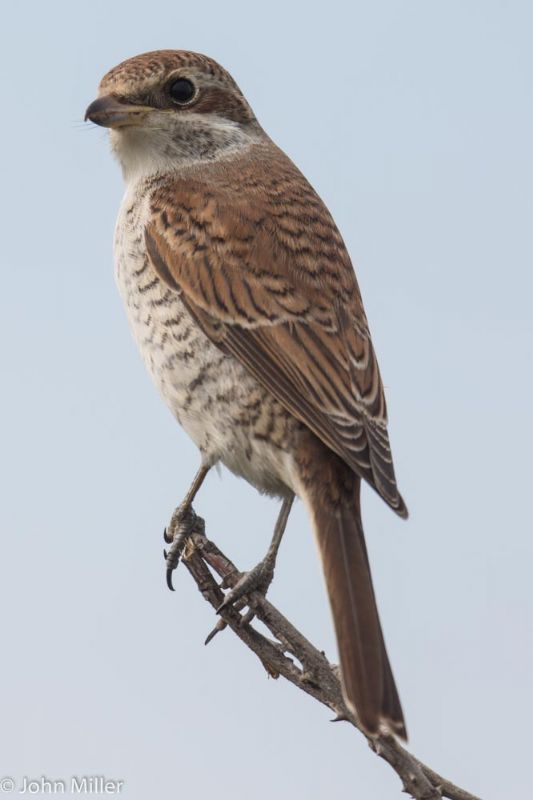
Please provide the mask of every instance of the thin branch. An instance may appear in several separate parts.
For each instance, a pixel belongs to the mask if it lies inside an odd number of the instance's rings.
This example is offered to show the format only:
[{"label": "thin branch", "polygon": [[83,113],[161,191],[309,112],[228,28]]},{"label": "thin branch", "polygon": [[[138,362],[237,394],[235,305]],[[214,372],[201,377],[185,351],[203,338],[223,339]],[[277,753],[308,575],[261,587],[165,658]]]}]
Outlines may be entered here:
[{"label": "thin branch", "polygon": [[[458,787],[435,772],[412,755],[391,735],[385,733],[370,738],[360,726],[357,719],[347,708],[343,699],[337,666],[330,664],[324,653],[315,648],[266,598],[255,592],[245,600],[250,612],[243,615],[244,602],[221,610],[219,622],[206,640],[206,644],[223,628],[228,627],[257,655],[270,676],[283,677],[333,711],[337,720],[345,720],[364,734],[372,750],[391,765],[403,783],[403,790],[417,800],[440,800],[444,797],[450,800],[480,800],[477,797]],[[183,562],[206,600],[217,610],[225,597],[222,588],[232,588],[242,574],[235,566],[205,534],[204,520],[195,516],[194,528],[183,554]],[[260,633],[250,624],[254,616],[264,624],[272,635],[273,640]],[[212,573],[223,579],[220,587]]]}]

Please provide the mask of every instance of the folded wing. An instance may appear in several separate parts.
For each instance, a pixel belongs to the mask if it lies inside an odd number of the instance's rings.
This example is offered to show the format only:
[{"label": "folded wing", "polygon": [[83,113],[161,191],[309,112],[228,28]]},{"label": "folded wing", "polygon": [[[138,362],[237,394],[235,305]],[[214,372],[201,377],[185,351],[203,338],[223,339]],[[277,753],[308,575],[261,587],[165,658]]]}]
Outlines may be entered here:
[{"label": "folded wing", "polygon": [[177,292],[202,329],[221,349],[237,358],[256,379],[375,489],[400,516],[408,514],[397,488],[387,430],[387,416],[382,384],[355,275],[344,244],[327,209],[299,171],[278,149],[271,145],[252,152],[247,160],[240,159],[238,172],[226,164],[211,166],[208,179],[174,178],[154,192],[150,220],[145,236],[149,256],[160,277]]}]

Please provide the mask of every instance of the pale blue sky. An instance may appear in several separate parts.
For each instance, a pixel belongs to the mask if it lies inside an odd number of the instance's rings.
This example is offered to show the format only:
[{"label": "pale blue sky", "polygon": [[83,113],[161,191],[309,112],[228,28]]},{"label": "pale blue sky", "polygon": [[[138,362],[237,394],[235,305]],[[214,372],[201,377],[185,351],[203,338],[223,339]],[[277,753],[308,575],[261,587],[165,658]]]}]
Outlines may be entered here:
[{"label": "pale blue sky", "polygon": [[[162,47],[194,49],[212,55],[233,73],[265,128],[306,173],[334,214],[355,262],[388,394],[391,434],[399,482],[412,514],[408,524],[398,520],[369,490],[364,493],[364,520],[384,627],[415,754],[484,798],[524,797],[530,790],[530,721],[533,715],[532,552],[532,375],[533,214],[532,5],[526,1],[282,2],[59,2],[4,3],[0,48],[2,75],[1,179],[2,469],[1,540],[2,675],[0,683],[0,777],[105,775],[126,780],[125,799],[176,797],[186,799],[392,798],[401,796],[398,779],[348,726],[329,724],[329,712],[281,681],[267,680],[260,664],[227,632],[205,650],[202,643],[215,618],[184,571],[176,576],[174,596],[165,589],[161,532],[199,463],[195,449],[164,407],[141,365],[113,282],[111,239],[122,186],[103,131],[80,123],[103,72],[127,56]],[[271,597],[313,641],[335,656],[329,613],[307,518],[299,506],[291,519]],[[211,474],[197,504],[212,534],[242,568],[253,565],[265,550],[277,507],[228,474]],[[236,785],[237,767],[246,777],[245,786]]]}]

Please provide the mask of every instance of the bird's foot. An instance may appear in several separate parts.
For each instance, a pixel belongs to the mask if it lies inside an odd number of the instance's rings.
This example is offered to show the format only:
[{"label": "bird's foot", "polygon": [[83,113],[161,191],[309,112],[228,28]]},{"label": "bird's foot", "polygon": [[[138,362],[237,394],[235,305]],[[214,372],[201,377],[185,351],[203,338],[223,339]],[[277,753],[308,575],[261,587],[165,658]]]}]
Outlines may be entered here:
[{"label": "bird's foot", "polygon": [[185,549],[188,539],[198,526],[200,520],[190,505],[186,506],[182,505],[177,507],[173,514],[168,527],[164,532],[164,540],[171,545],[168,549],[163,551],[166,563],[166,578],[168,588],[173,591],[172,578],[173,572],[177,567]]},{"label": "bird's foot", "polygon": [[[226,594],[223,601],[217,610],[217,614],[223,609],[232,606],[240,606],[239,610],[247,604],[242,602],[245,596],[249,598],[252,593],[257,593],[265,597],[272,581],[274,576],[274,561],[268,554],[264,559],[257,564],[252,570],[242,573],[234,587]],[[241,619],[241,624],[250,622],[254,615],[250,609]]]},{"label": "bird's foot", "polygon": [[[273,576],[273,569],[269,564],[265,566],[266,558],[251,571],[242,573],[235,586],[225,596],[223,601],[217,609],[217,614],[223,609],[232,606],[239,614],[248,604],[246,596],[255,591],[265,597]],[[227,628],[227,623],[220,618],[205,640],[204,645],[209,644],[217,634]],[[245,614],[241,616],[239,622],[240,626],[248,624],[254,619],[255,612],[249,607]],[[227,587],[224,580],[220,587]]]}]

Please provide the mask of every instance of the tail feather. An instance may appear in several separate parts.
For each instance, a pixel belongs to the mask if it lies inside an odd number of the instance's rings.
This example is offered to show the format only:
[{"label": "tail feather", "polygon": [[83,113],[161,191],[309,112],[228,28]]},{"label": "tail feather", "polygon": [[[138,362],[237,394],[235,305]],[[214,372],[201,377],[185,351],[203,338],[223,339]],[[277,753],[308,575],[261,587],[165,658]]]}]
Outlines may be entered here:
[{"label": "tail feather", "polygon": [[399,698],[386,650],[378,614],[361,520],[359,501],[360,479],[352,473],[350,477],[344,476],[344,486],[352,484],[352,491],[344,492],[334,505],[320,491],[310,492],[310,501],[337,638],[344,695],[347,703],[355,712],[363,727],[371,734],[378,733],[380,722],[402,738],[406,739],[406,730]]}]

